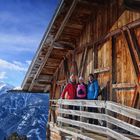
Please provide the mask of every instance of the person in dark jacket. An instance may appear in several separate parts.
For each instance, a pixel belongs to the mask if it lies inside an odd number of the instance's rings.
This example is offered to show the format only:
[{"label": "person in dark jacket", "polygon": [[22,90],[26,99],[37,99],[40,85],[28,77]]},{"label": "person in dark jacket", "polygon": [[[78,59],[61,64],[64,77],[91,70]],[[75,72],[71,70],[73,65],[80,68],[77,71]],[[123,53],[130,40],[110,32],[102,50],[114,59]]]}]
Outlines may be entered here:
[{"label": "person in dark jacket", "polygon": [[62,99],[75,99],[76,97],[77,84],[76,83],[76,76],[72,74],[70,77],[70,82],[67,84],[62,93],[61,96]]},{"label": "person in dark jacket", "polygon": [[97,79],[96,80],[95,75],[91,74],[90,73],[88,79],[89,79],[88,83],[87,92],[87,99],[92,100],[97,100],[98,96],[99,87]]}]

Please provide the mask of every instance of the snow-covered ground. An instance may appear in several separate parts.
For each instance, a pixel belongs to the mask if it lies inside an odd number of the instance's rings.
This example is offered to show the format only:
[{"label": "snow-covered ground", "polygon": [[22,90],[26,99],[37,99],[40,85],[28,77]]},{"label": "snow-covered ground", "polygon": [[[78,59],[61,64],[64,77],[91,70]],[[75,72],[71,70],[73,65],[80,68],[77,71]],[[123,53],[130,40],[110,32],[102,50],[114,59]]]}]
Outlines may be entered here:
[{"label": "snow-covered ground", "polygon": [[5,135],[6,136],[7,136],[13,132],[16,132],[23,135],[27,135],[29,139],[30,140],[46,140],[46,126],[48,117],[48,113],[49,97],[47,94],[35,93],[27,93],[7,92],[5,91],[9,90],[13,88],[13,86],[0,82],[0,140],[3,140]]}]

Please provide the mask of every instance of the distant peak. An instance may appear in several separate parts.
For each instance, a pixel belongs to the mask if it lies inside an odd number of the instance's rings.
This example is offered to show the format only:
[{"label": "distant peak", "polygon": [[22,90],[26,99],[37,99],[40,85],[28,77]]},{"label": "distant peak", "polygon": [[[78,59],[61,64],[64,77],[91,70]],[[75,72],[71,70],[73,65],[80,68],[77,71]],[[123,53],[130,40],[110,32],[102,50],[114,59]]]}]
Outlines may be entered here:
[{"label": "distant peak", "polygon": [[10,90],[14,88],[14,86],[9,84],[2,81],[0,81],[0,94],[3,93],[8,92],[6,91]]}]

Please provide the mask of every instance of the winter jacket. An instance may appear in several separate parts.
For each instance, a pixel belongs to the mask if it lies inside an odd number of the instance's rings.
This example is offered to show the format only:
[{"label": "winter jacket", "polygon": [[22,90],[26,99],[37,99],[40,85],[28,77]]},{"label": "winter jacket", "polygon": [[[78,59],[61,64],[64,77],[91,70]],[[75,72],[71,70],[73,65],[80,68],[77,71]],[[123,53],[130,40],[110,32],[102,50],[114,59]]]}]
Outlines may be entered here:
[{"label": "winter jacket", "polygon": [[77,99],[86,99],[87,93],[87,88],[86,84],[82,83],[83,84],[78,84],[77,89],[77,95],[76,93]]},{"label": "winter jacket", "polygon": [[87,94],[87,99],[92,100],[96,100],[98,98],[98,94],[99,88],[98,81],[97,80],[93,80],[90,84],[90,82],[88,83]]},{"label": "winter jacket", "polygon": [[77,84],[73,83],[68,83],[64,89],[61,95],[61,98],[64,99],[75,99],[76,98],[76,94]]}]

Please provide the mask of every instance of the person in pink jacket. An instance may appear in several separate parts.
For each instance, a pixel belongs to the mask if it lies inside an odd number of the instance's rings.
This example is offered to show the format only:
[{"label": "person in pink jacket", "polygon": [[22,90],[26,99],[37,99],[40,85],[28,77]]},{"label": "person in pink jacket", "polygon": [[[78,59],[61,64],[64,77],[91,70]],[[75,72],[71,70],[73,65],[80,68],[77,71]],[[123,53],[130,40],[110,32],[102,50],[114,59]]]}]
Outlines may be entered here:
[{"label": "person in pink jacket", "polygon": [[76,93],[77,99],[86,99],[87,95],[87,86],[84,82],[84,78],[80,76],[79,78],[79,82],[77,86],[77,95]]}]

